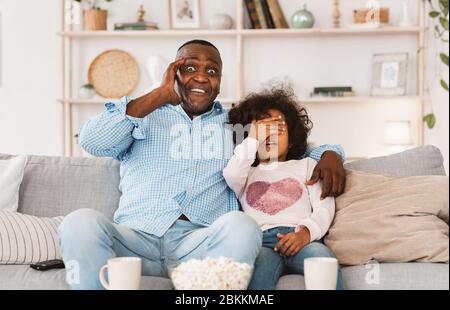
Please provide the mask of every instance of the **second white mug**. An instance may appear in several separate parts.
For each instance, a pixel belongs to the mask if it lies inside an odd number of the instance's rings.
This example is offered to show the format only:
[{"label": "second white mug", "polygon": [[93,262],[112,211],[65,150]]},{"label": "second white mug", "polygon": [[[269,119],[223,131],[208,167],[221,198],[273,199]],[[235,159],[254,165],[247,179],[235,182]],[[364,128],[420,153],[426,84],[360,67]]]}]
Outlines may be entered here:
[{"label": "second white mug", "polygon": [[323,257],[305,258],[304,265],[304,274],[306,289],[309,290],[336,290],[338,274],[338,260],[335,258]]}]

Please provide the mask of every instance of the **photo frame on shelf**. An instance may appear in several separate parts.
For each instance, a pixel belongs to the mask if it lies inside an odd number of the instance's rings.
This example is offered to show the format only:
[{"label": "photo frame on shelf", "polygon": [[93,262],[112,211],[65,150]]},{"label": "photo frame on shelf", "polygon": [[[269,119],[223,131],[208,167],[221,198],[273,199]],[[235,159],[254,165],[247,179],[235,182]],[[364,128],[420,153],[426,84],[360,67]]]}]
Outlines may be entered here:
[{"label": "photo frame on shelf", "polygon": [[200,0],[169,0],[169,13],[170,29],[200,29]]},{"label": "photo frame on shelf", "polygon": [[385,54],[376,54],[373,56],[372,69],[372,79],[371,96],[402,96],[406,95],[407,87],[408,65],[408,61],[409,57],[408,53],[389,53]]}]

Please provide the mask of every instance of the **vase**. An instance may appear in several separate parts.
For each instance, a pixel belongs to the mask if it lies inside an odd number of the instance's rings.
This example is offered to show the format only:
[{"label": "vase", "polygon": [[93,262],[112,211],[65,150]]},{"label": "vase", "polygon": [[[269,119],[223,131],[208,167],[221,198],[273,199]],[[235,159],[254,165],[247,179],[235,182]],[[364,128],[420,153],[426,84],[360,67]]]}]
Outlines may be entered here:
[{"label": "vase", "polygon": [[83,84],[79,89],[78,93],[78,97],[81,99],[90,99],[94,97],[96,93],[95,88],[90,84]]},{"label": "vase", "polygon": [[215,14],[209,21],[209,25],[211,29],[231,29],[233,25],[233,20],[229,15],[225,14]]},{"label": "vase", "polygon": [[413,23],[410,17],[409,10],[409,6],[408,2],[404,0],[402,4],[402,19],[399,25],[401,27],[409,27],[413,25]]},{"label": "vase", "polygon": [[83,11],[83,29],[86,31],[107,30],[107,17],[108,13],[107,10],[95,9],[89,9]]},{"label": "vase", "polygon": [[150,81],[150,85],[148,89],[147,90],[148,92],[152,90],[153,90],[161,85],[164,75],[168,65],[168,62],[163,56],[159,55],[152,55],[147,58],[146,63],[146,67]]},{"label": "vase", "polygon": [[306,4],[304,4],[302,9],[298,11],[293,15],[291,20],[293,28],[302,29],[308,28],[312,28],[314,26],[315,20],[314,16],[311,12],[307,10]]}]

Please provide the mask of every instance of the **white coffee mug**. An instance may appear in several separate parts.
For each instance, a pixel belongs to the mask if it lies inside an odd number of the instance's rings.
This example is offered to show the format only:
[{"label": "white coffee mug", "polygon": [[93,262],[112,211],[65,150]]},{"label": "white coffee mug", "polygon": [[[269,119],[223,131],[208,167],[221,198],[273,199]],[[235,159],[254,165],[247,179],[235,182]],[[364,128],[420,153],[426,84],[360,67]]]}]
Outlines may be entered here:
[{"label": "white coffee mug", "polygon": [[304,265],[304,274],[306,289],[309,290],[336,290],[338,274],[338,260],[335,258],[323,257],[305,258]]},{"label": "white coffee mug", "polygon": [[[101,268],[99,272],[99,278],[102,285],[108,290],[138,290],[140,286],[141,274],[141,259],[136,257],[120,257],[114,258],[108,260],[106,265]],[[108,282],[105,277],[106,269],[108,273]]]}]

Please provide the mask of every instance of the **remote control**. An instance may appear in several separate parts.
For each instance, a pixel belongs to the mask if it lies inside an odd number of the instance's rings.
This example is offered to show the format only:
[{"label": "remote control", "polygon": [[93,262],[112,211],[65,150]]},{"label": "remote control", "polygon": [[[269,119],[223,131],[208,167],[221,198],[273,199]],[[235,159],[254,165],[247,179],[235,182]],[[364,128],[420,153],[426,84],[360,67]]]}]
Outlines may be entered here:
[{"label": "remote control", "polygon": [[31,268],[41,271],[44,271],[52,269],[56,269],[65,268],[64,263],[62,260],[58,259],[56,259],[52,260],[44,261],[33,264],[30,265]]}]

